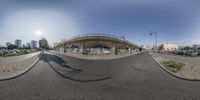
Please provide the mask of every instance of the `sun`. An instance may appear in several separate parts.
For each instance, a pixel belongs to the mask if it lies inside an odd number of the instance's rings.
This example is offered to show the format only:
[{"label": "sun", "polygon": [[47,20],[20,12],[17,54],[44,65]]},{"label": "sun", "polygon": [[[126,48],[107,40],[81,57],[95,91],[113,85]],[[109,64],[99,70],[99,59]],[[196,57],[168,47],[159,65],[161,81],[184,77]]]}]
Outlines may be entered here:
[{"label": "sun", "polygon": [[37,30],[35,33],[36,35],[40,36],[44,33],[40,30]]}]

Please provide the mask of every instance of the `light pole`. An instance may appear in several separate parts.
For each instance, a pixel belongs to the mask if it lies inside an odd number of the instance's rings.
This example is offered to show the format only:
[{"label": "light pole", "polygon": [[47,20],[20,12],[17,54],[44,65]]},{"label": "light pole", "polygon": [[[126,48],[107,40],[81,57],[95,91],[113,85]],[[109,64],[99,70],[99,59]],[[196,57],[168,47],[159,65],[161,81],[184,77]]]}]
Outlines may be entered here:
[{"label": "light pole", "polygon": [[156,48],[154,49],[158,50],[157,43],[157,32],[155,31],[150,31],[149,35],[152,36],[154,35],[155,37],[155,44]]},{"label": "light pole", "polygon": [[65,40],[65,38],[61,40],[63,44],[63,50],[64,48],[63,52],[66,53]]}]

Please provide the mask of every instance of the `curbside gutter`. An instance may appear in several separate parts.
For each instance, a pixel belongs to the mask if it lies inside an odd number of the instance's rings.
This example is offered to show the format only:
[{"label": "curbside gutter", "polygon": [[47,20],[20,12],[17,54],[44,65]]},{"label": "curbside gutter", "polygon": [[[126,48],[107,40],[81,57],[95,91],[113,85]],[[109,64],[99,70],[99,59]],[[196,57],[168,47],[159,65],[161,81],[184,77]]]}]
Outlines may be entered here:
[{"label": "curbside gutter", "polygon": [[151,55],[152,59],[153,57],[154,62],[158,64],[159,67],[169,74],[177,78],[189,81],[200,81],[200,77],[192,76],[188,75],[184,75],[177,73],[175,73],[171,71],[166,68],[161,64],[160,65],[159,61],[155,60],[157,59],[151,54],[149,53],[147,54]]},{"label": "curbside gutter", "polygon": [[37,55],[34,56],[40,56],[33,62],[35,63],[33,63],[29,66],[23,70],[18,72],[16,73],[18,74],[14,74],[7,76],[9,77],[0,78],[0,81],[10,80],[18,77],[23,75],[33,68],[37,63],[39,61],[43,54],[43,52],[41,52]]}]

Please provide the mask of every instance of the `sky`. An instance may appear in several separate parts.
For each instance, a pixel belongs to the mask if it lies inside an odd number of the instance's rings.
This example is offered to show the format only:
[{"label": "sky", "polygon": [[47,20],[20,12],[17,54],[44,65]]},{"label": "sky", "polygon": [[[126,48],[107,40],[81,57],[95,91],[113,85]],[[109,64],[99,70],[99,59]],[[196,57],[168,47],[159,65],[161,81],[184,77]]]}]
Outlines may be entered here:
[{"label": "sky", "polygon": [[165,43],[174,43],[180,45],[190,45],[194,43],[200,43],[200,0],[0,0],[0,45],[5,45],[6,42],[14,42],[15,39],[21,39],[24,44],[32,40],[36,40],[38,41],[41,37],[41,35],[37,35],[38,31],[43,32],[42,37],[44,37],[48,40],[49,44],[51,44],[59,42],[63,39],[69,39],[77,35],[92,33],[102,33],[109,34],[117,36],[124,36],[129,41],[141,45],[153,45],[155,40],[153,36],[149,36],[149,32],[153,31],[157,32],[158,44]]}]

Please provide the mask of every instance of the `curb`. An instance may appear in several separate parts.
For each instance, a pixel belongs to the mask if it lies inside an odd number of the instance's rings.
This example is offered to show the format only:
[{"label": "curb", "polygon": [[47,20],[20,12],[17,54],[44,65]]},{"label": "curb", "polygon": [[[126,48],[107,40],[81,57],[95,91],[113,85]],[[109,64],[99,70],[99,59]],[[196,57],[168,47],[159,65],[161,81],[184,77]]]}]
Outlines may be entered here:
[{"label": "curb", "polygon": [[16,75],[14,75],[10,77],[0,79],[0,81],[10,80],[13,79],[18,78],[18,77],[23,75],[33,68],[38,62],[42,56],[43,55],[42,51],[39,55],[38,59],[36,60],[35,61],[33,64],[30,64],[32,65],[28,68],[24,70],[20,73]]},{"label": "curb", "polygon": [[200,81],[200,79],[195,78],[197,77],[189,78],[184,76],[176,73],[174,73],[169,70],[162,65],[157,61],[155,57],[153,57],[153,55],[149,53],[149,56],[150,54],[153,59],[155,63],[156,62],[159,66],[159,67],[169,74],[175,77],[183,80],[192,81]]}]

